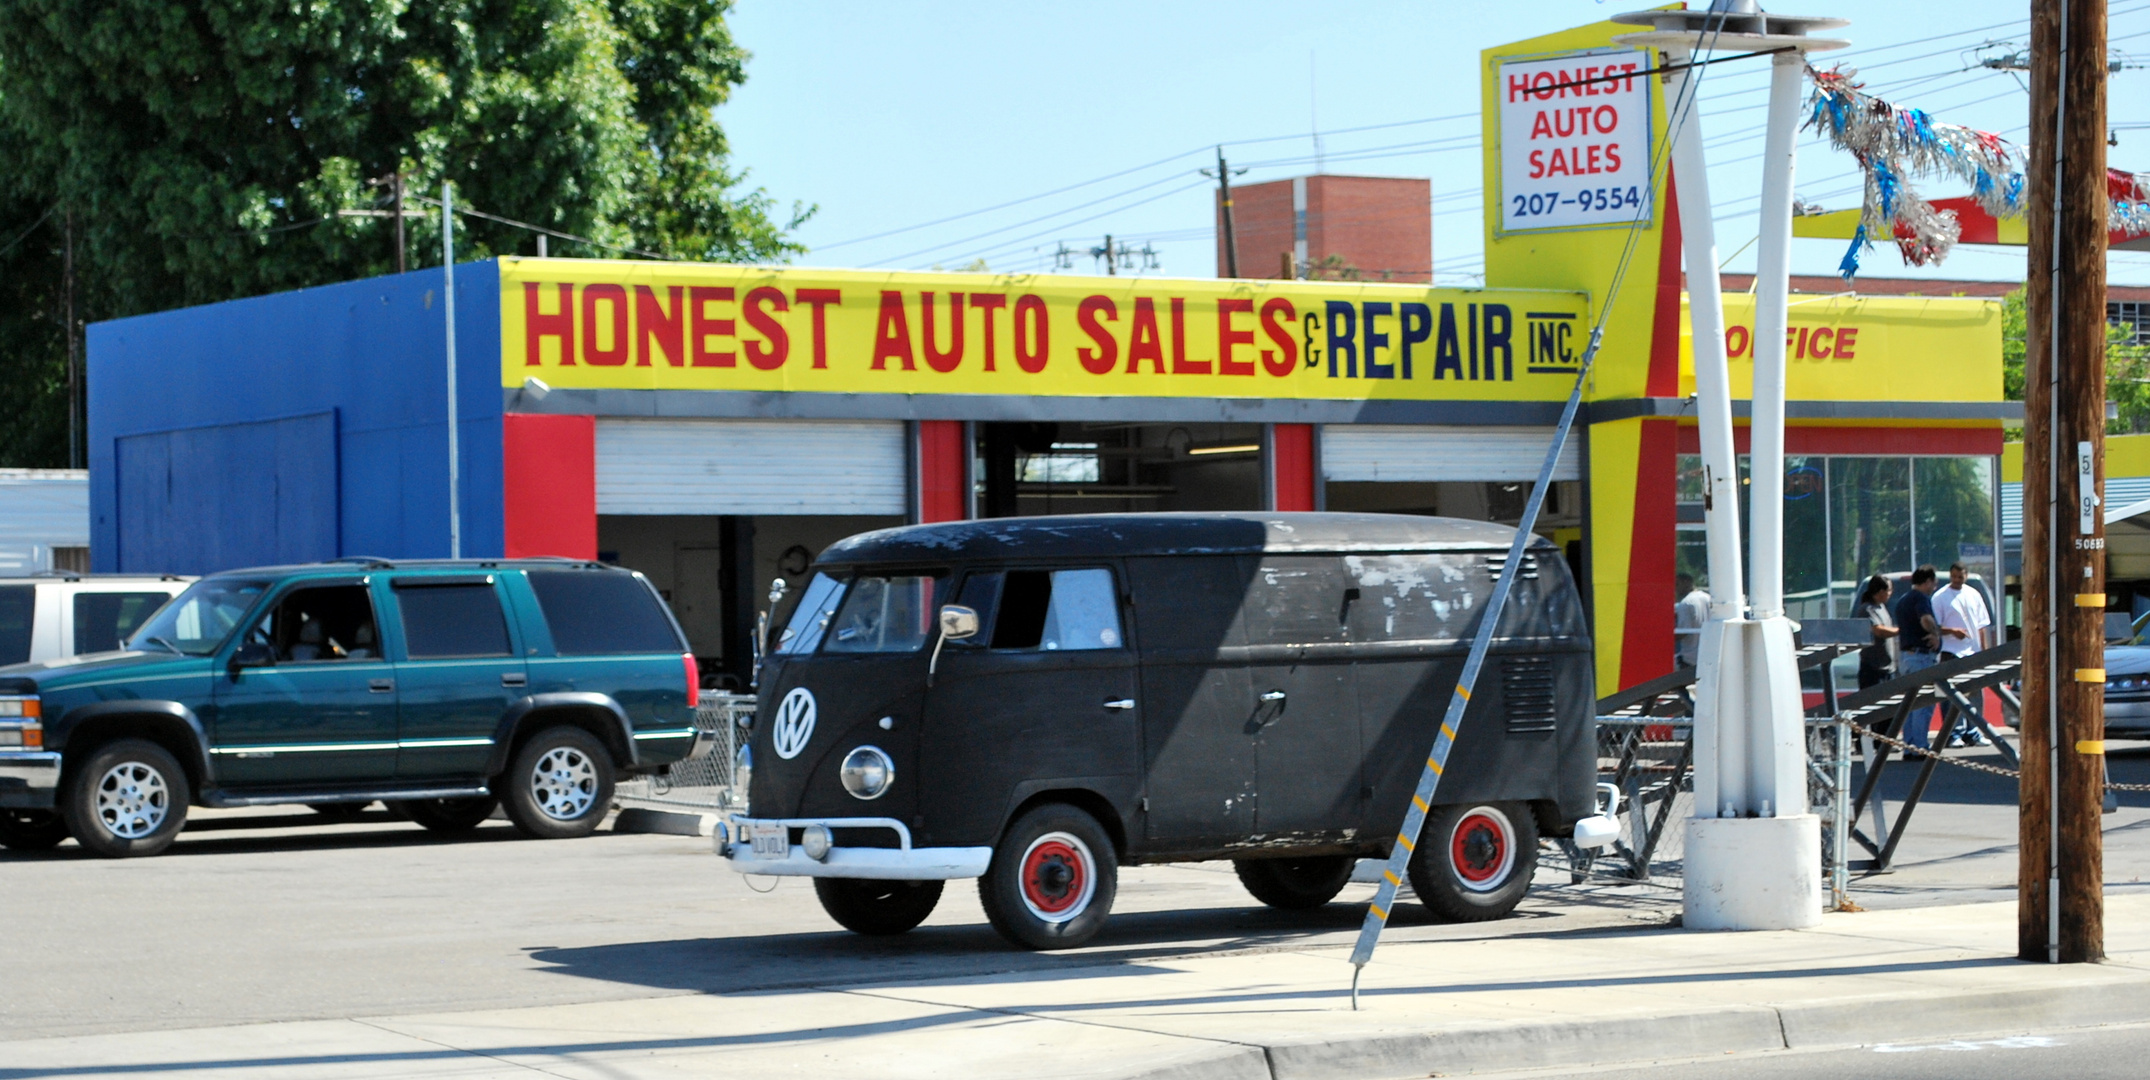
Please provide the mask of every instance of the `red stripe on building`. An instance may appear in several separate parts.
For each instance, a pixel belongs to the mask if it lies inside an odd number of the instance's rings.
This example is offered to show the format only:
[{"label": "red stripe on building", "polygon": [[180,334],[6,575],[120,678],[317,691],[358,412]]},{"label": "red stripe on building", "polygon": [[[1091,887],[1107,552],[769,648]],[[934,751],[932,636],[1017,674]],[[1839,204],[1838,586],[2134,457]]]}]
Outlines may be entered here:
[{"label": "red stripe on building", "polygon": [[1682,322],[1681,302],[1684,285],[1682,270],[1682,236],[1679,223],[1676,190],[1668,170],[1666,204],[1661,238],[1650,357],[1645,394],[1654,397],[1678,397],[1680,331]]},{"label": "red stripe on building", "polygon": [[589,560],[597,558],[597,503],[595,489],[595,419],[586,415],[542,415],[509,413],[503,417],[503,501],[504,555],[510,557],[555,556]]},{"label": "red stripe on building", "polygon": [[[1922,455],[1988,456],[2000,454],[2004,445],[2000,428],[1834,427],[1786,427],[1786,454],[1840,455],[1859,456]],[[1699,429],[1684,425],[1678,429],[1678,453],[1699,454]],[[1734,427],[1736,451],[1742,454],[1750,451],[1750,429],[1743,425]]]},{"label": "red stripe on building", "polygon": [[964,422],[943,420],[917,422],[918,456],[918,522],[925,523],[963,520],[969,515],[965,489],[968,477],[968,454],[964,445]]},{"label": "red stripe on building", "polygon": [[1280,423],[1272,425],[1271,460],[1273,487],[1275,494],[1274,511],[1313,511],[1317,507],[1313,425]]},{"label": "red stripe on building", "polygon": [[1620,686],[1631,686],[1673,671],[1674,623],[1675,524],[1677,515],[1676,445],[1678,433],[1677,422],[1670,419],[1643,420],[1637,459],[1638,472],[1629,557],[1627,601],[1621,657]]}]

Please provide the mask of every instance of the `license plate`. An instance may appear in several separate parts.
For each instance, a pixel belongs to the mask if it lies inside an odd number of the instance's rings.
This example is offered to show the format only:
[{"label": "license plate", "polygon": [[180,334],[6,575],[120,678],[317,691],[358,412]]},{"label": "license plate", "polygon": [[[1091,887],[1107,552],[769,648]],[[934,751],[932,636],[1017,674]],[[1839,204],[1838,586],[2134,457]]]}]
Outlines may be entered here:
[{"label": "license plate", "polygon": [[756,858],[777,859],[787,858],[789,853],[788,830],[781,824],[752,824],[748,830],[752,852]]}]

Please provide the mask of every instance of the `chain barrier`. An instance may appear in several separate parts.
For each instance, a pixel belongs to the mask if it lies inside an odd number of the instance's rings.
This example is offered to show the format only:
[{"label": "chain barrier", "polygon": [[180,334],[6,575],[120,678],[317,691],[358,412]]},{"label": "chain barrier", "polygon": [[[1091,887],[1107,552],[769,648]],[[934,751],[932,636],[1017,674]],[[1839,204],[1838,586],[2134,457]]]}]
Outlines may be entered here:
[{"label": "chain barrier", "polygon": [[[2016,780],[2020,780],[2020,771],[1937,753],[1929,748],[1915,746],[1880,733],[1853,721],[1841,721],[1856,734],[1902,752],[1907,757],[1931,758],[1943,763]],[[2108,781],[2103,785],[2106,790],[2121,792],[2150,792],[2150,784],[2131,784]]]}]

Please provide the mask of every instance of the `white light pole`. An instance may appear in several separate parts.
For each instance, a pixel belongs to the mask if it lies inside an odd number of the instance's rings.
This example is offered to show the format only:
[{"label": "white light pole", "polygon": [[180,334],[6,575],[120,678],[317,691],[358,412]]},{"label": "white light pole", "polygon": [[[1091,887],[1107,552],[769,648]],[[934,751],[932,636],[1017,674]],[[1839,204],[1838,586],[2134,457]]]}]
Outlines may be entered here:
[{"label": "white light pole", "polygon": [[448,497],[450,558],[460,559],[459,443],[457,391],[457,356],[455,326],[452,185],[444,179],[441,200],[442,213],[446,366],[448,458]]},{"label": "white light pole", "polygon": [[1773,51],[1761,204],[1751,426],[1751,556],[1753,611],[1749,618],[1739,557],[1738,478],[1731,417],[1731,398],[1706,164],[1692,86],[1697,69],[1679,69],[1670,87],[1670,157],[1680,205],[1705,484],[1705,515],[1712,607],[1698,646],[1695,722],[1694,816],[1687,822],[1682,924],[1689,929],[1781,929],[1813,925],[1821,920],[1820,820],[1807,811],[1804,719],[1792,624],[1784,614],[1782,508],[1785,393],[1784,366],[1793,147],[1805,51],[1844,47],[1846,41],[1806,38],[1807,31],[1845,25],[1845,20],[1763,14],[1752,0],[1715,0],[1707,11],[1663,10],[1621,14],[1614,21],[1654,27],[1614,39],[1618,44],[1656,47],[1669,65],[1689,64],[1702,51],[1725,55]]}]

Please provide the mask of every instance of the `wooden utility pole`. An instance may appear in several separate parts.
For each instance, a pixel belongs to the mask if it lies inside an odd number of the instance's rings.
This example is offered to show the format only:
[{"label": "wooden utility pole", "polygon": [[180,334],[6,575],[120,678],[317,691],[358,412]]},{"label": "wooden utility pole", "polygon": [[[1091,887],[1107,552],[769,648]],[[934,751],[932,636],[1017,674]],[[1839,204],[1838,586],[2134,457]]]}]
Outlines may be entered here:
[{"label": "wooden utility pole", "polygon": [[[1218,180],[1221,215],[1222,245],[1225,257],[1225,278],[1239,278],[1238,259],[1233,213],[1233,203],[1230,186],[1230,177],[1234,174],[1223,155],[1220,145],[1217,149],[1217,164],[1215,175]],[[1238,172],[1243,173],[1248,170],[1241,168]],[[1203,173],[1207,175],[1210,171],[1205,169]]]},{"label": "wooden utility pole", "polygon": [[2025,427],[2023,593],[2025,605],[2021,744],[2019,900],[2019,959],[2046,962],[2093,962],[2103,959],[2102,867],[2104,532],[2098,489],[2103,468],[2106,248],[2109,204],[2105,181],[2107,45],[2105,0],[2033,0],[2031,54]]}]

